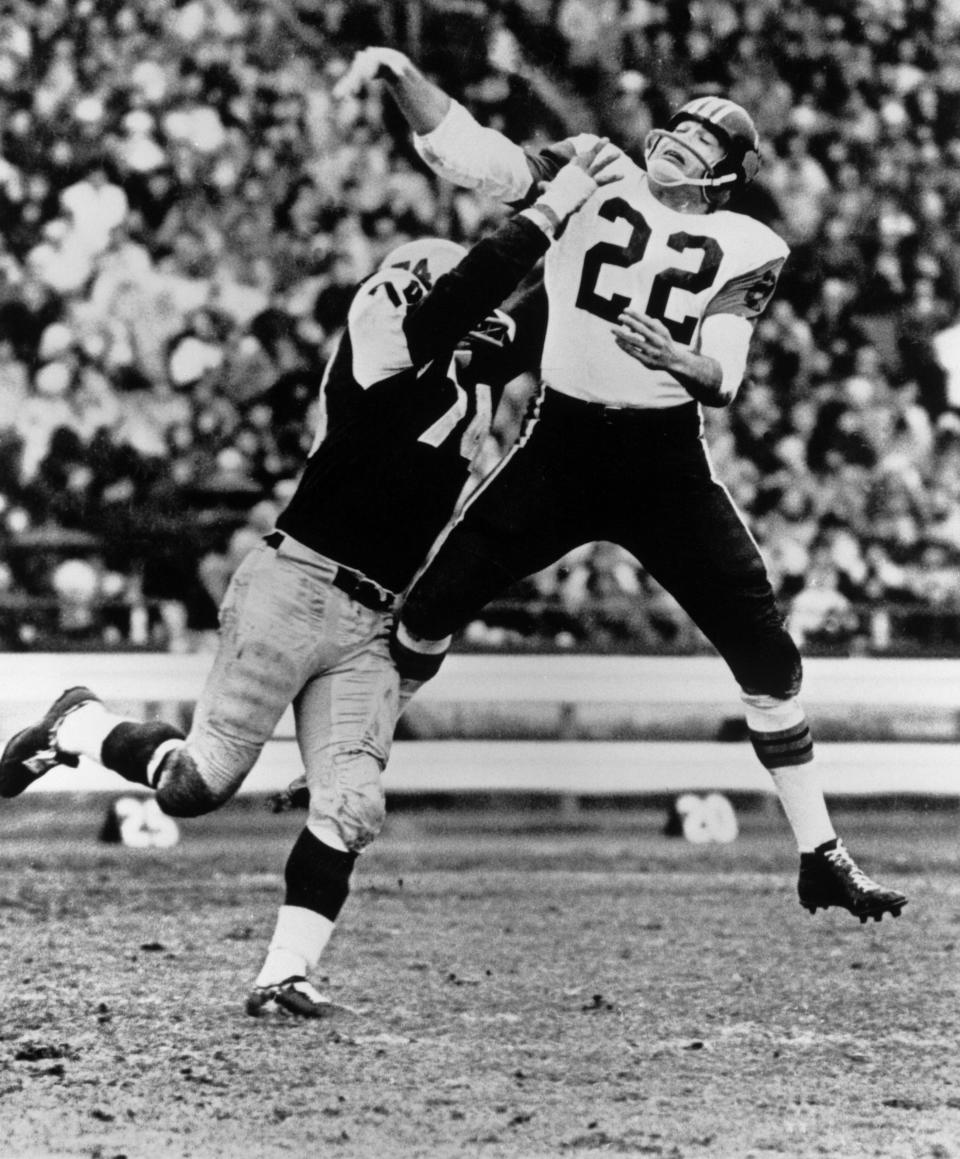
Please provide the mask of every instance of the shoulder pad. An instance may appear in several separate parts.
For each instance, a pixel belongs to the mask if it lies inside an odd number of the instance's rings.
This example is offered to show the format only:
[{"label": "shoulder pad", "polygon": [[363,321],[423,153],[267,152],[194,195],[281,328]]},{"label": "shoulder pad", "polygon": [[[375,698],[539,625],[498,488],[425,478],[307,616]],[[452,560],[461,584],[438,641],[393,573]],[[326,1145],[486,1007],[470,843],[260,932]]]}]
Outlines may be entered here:
[{"label": "shoulder pad", "polygon": [[784,259],[791,253],[788,244],[770,228],[756,219],[745,214],[727,210],[719,210],[714,215],[714,221],[733,237],[742,249],[750,264],[755,266],[773,259]]}]

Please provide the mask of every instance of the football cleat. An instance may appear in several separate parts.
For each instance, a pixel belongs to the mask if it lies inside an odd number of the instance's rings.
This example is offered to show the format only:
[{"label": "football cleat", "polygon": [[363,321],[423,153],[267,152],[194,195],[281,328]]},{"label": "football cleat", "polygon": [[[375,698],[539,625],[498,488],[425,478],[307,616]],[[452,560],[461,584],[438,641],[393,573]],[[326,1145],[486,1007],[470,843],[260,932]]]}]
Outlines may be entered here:
[{"label": "football cleat", "polygon": [[316,1019],[329,1016],[334,1008],[330,999],[323,995],[303,976],[292,976],[278,983],[254,988],[247,997],[245,1009],[247,1014],[254,1017],[287,1016]]},{"label": "football cleat", "polygon": [[879,922],[885,912],[897,917],[908,900],[904,894],[880,885],[867,876],[856,864],[841,840],[837,839],[820,846],[812,853],[802,853],[798,886],[799,903],[811,913],[815,913],[818,908],[826,910],[832,906],[845,909],[865,923],[870,917]]},{"label": "football cleat", "polygon": [[7,744],[0,759],[0,797],[11,798],[19,795],[33,783],[56,766],[61,765],[76,767],[80,759],[75,755],[59,751],[56,742],[58,729],[67,715],[86,703],[99,701],[98,697],[88,688],[80,686],[65,690],[53,703],[41,719],[13,736]]}]

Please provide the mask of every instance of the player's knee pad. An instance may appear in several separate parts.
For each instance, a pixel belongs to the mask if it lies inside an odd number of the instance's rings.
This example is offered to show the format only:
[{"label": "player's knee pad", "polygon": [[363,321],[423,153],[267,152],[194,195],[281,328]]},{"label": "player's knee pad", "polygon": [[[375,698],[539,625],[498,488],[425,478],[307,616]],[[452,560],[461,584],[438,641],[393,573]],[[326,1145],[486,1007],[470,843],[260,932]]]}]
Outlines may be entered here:
[{"label": "player's knee pad", "polygon": [[386,802],[381,777],[384,762],[368,751],[343,750],[333,755],[333,792],[311,793],[310,823],[319,827],[333,824],[347,850],[359,853],[378,836],[386,819]]},{"label": "player's knee pad", "polygon": [[333,848],[317,838],[309,829],[305,828],[298,837],[288,858],[285,869],[285,905],[304,908],[320,914],[331,921],[335,921],[348,895],[350,878],[358,854]]},{"label": "player's knee pad", "polygon": [[156,799],[163,812],[173,817],[188,817],[199,816],[214,810],[224,803],[232,794],[232,789],[228,792],[215,792],[205,781],[193,756],[185,747],[181,746],[167,754],[156,774]]},{"label": "player's knee pad", "polygon": [[402,680],[409,680],[421,683],[431,679],[439,670],[448,651],[451,640],[449,636],[436,641],[419,639],[411,634],[401,620],[396,620],[392,626],[389,643],[391,657]]}]

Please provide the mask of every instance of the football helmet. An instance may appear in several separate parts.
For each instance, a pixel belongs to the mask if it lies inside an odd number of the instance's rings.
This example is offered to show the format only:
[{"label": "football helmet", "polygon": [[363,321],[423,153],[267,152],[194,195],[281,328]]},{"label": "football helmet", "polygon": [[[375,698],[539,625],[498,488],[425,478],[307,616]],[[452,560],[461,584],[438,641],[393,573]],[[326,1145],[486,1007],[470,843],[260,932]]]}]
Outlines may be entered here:
[{"label": "football helmet", "polygon": [[[755,178],[760,168],[759,136],[752,118],[743,107],[728,99],[717,96],[703,96],[687,102],[671,117],[665,129],[653,129],[647,134],[644,144],[644,153],[649,167],[651,155],[663,139],[667,139],[697,159],[703,169],[702,177],[688,177],[677,171],[677,179],[659,182],[668,185],[691,185],[701,187],[706,201],[713,206],[727,200],[725,195],[747,184]],[[715,135],[724,149],[723,157],[712,164],[700,153],[692,142],[676,134],[675,130],[683,121],[696,121]]]},{"label": "football helmet", "polygon": [[402,244],[388,254],[381,263],[379,269],[398,268],[409,270],[423,285],[427,291],[431,289],[439,277],[456,267],[468,251],[464,247],[452,241],[437,237],[424,237]]},{"label": "football helmet", "polygon": [[[425,291],[431,290],[438,279],[456,267],[468,252],[466,248],[450,240],[437,237],[425,237],[402,244],[384,258],[378,270],[401,268],[407,270],[418,279]],[[512,341],[516,327],[512,319],[498,308],[469,331],[458,344],[458,350],[474,349],[476,343],[502,349]]]}]

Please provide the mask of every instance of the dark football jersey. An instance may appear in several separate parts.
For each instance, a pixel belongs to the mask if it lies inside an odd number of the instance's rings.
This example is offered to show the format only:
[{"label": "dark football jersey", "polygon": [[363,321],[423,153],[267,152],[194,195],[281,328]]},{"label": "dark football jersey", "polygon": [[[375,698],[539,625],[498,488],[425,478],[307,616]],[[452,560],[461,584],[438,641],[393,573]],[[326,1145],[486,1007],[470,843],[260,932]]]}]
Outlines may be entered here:
[{"label": "dark football jersey", "polygon": [[321,426],[295,494],[278,520],[278,527],[305,545],[398,593],[408,585],[452,513],[469,474],[470,464],[488,429],[506,383],[538,362],[544,323],[538,294],[519,300],[509,315],[500,311],[489,317],[535,265],[549,245],[547,236],[529,220],[516,216],[474,247],[455,269],[440,278],[428,293],[413,272],[392,267],[378,272],[360,286],[351,305],[347,325],[321,385]]}]

